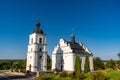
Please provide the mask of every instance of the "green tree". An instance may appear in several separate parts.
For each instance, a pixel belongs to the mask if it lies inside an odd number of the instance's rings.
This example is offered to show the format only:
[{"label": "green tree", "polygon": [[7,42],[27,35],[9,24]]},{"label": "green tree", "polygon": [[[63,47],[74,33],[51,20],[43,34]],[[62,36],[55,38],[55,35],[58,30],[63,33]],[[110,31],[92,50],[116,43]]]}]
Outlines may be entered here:
[{"label": "green tree", "polygon": [[12,65],[12,61],[10,60],[1,60],[0,63],[0,69],[2,70],[6,70],[10,69]]},{"label": "green tree", "polygon": [[89,72],[90,70],[90,66],[89,63],[90,65],[89,60],[89,56],[90,55],[86,54],[85,61],[85,73]]},{"label": "green tree", "polygon": [[104,64],[100,57],[96,57],[92,60],[94,60],[94,69],[97,70],[101,69],[105,69]]},{"label": "green tree", "polygon": [[75,60],[75,64],[74,68],[75,72],[78,72],[76,71],[81,72],[81,64],[80,57],[78,56],[76,56]]},{"label": "green tree", "polygon": [[111,59],[106,63],[106,68],[110,68],[114,69],[115,65],[115,61]]},{"label": "green tree", "polygon": [[117,55],[119,58],[120,61],[120,51]]},{"label": "green tree", "polygon": [[51,67],[52,63],[51,59],[49,55],[47,55],[47,70],[51,70]]},{"label": "green tree", "polygon": [[26,59],[23,60],[19,62],[20,66],[20,69],[25,69],[26,67]]},{"label": "green tree", "polygon": [[15,61],[13,64],[13,68],[16,69],[21,69],[21,65],[19,61]]}]

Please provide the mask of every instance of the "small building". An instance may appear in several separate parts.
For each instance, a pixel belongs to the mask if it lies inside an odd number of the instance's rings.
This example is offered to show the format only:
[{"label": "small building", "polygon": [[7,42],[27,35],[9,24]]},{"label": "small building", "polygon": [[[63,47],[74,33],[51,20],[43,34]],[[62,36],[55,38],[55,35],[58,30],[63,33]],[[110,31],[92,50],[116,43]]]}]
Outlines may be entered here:
[{"label": "small building", "polygon": [[27,55],[27,59],[26,70],[28,71],[35,72],[40,71],[38,72],[43,71],[47,71],[47,55],[46,46],[47,48],[46,40],[46,36],[42,30],[40,29],[40,25],[39,20],[36,24],[36,28],[35,29],[32,33],[31,35],[30,33],[29,39],[28,50]]},{"label": "small building", "polygon": [[87,53],[88,55],[89,53],[89,57],[90,69],[92,71],[94,70],[93,65],[93,56],[92,52],[88,50],[89,49],[85,47],[82,43],[78,43],[75,41],[75,37],[73,33],[71,36],[71,41],[67,41],[64,39],[60,39],[58,44],[55,47],[52,53],[52,70],[57,68],[58,69],[62,71],[68,71],[73,72],[74,70],[75,60],[76,56],[80,56],[81,62],[81,69],[84,73],[85,58]]}]

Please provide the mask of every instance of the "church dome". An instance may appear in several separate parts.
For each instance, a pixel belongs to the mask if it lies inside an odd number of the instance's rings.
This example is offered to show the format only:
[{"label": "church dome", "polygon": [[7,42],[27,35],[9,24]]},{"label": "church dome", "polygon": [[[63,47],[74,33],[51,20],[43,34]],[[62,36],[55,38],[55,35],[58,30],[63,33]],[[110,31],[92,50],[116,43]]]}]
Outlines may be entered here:
[{"label": "church dome", "polygon": [[44,32],[40,29],[40,25],[39,21],[37,21],[36,25],[36,29],[32,32],[35,33],[44,34]]}]

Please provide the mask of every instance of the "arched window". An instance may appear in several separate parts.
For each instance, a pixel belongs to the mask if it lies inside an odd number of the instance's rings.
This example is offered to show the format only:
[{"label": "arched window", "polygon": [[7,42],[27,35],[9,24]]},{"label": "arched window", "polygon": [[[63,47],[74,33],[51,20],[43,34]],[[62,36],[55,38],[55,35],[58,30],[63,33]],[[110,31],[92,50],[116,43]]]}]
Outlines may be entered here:
[{"label": "arched window", "polygon": [[41,57],[43,56],[39,56],[39,59],[43,58]]},{"label": "arched window", "polygon": [[42,38],[39,38],[39,43],[42,43]]},{"label": "arched window", "polygon": [[33,42],[33,38],[31,38],[31,45]]},{"label": "arched window", "polygon": [[31,51],[32,53],[32,49],[31,47]]},{"label": "arched window", "polygon": [[40,48],[39,51],[42,52],[42,48]]}]

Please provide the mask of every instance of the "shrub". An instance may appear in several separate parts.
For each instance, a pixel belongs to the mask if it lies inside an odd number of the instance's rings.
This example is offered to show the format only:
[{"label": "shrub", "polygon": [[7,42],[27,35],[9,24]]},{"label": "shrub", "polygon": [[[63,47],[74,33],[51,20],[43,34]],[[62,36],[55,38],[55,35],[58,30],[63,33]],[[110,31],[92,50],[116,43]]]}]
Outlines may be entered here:
[{"label": "shrub", "polygon": [[89,72],[90,70],[90,68],[89,63],[90,65],[89,60],[89,56],[90,55],[86,54],[85,63],[85,73]]},{"label": "shrub", "polygon": [[37,78],[37,80],[54,80],[54,76],[50,74],[47,74],[43,76]]},{"label": "shrub", "polygon": [[115,61],[111,59],[106,63],[106,68],[109,68],[114,69],[115,67]]},{"label": "shrub", "polygon": [[68,73],[65,71],[64,71],[59,74],[61,78],[62,77],[68,77]]},{"label": "shrub", "polygon": [[111,78],[107,77],[107,76],[105,72],[101,71],[97,71],[93,73],[91,73],[92,79],[93,80],[109,80]]},{"label": "shrub", "polygon": [[75,73],[77,71],[81,71],[81,64],[80,57],[78,56],[76,56],[75,61],[75,67],[74,65]]},{"label": "shrub", "polygon": [[95,57],[94,60],[94,69],[96,70],[105,69],[104,63],[103,62],[101,58],[99,57]]},{"label": "shrub", "polygon": [[85,78],[85,77],[84,73],[79,73],[81,72],[77,71],[73,73],[73,79],[82,80],[86,79]]}]

